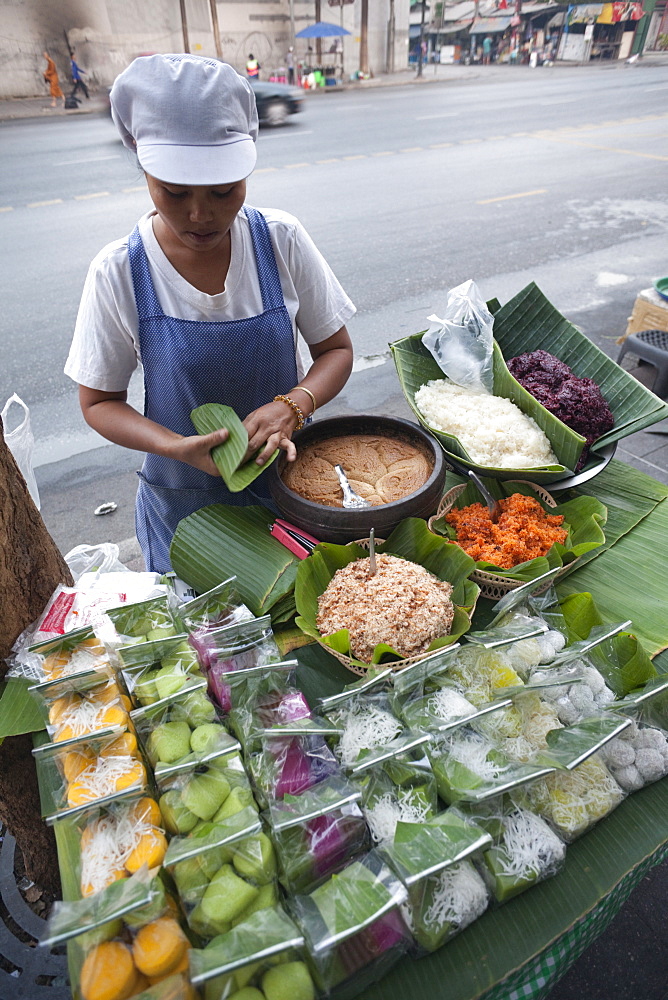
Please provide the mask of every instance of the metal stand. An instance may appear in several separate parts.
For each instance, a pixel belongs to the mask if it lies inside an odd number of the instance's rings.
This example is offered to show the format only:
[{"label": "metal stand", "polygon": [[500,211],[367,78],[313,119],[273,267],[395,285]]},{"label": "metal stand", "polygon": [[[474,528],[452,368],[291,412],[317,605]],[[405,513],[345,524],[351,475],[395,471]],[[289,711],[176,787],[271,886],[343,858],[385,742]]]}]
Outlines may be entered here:
[{"label": "metal stand", "polygon": [[15,839],[5,831],[0,848],[0,997],[5,1000],[72,1000],[68,983],[66,958],[63,947],[61,954],[38,947],[38,943],[44,933],[45,922],[32,911],[19,892],[14,873]]}]

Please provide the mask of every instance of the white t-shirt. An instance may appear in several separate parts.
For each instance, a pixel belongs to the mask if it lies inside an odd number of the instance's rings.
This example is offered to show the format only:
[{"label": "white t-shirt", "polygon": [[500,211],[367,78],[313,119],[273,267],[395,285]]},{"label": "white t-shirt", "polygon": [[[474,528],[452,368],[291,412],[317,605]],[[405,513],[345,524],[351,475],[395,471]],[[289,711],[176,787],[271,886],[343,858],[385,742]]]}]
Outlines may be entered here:
[{"label": "white t-shirt", "polygon": [[[128,253],[129,236],[106,245],[91,263],[85,283],[65,373],[81,385],[107,392],[120,392],[127,389],[132,373],[140,362],[138,319]],[[261,209],[269,227],[285,303],[293,325],[299,378],[305,369],[298,350],[297,333],[310,345],[318,344],[333,335],[355,314],[356,309],[306,231],[295,217],[277,210]],[[165,314],[179,319],[203,321],[231,321],[258,315],[263,311],[250,228],[244,212],[238,214],[231,228],[231,260],[224,291],[212,296],[197,289],[184,279],[167,259],[153,232],[152,220],[156,213],[150,211],[138,223],[157,297]]]}]

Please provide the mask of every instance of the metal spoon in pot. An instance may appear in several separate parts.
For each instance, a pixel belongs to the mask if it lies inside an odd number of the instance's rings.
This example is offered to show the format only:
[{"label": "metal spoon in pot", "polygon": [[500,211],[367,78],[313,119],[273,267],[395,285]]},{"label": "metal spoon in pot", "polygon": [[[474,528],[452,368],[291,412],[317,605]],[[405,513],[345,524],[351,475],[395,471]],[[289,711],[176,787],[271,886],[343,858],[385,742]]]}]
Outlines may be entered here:
[{"label": "metal spoon in pot", "polygon": [[372,526],[370,530],[369,541],[369,575],[372,576],[376,574],[377,570],[375,551],[375,530]]},{"label": "metal spoon in pot", "polygon": [[482,495],[488,507],[491,522],[497,522],[501,509],[498,501],[492,495],[484,484],[481,478],[474,471],[469,469],[467,473],[469,478],[472,480],[478,490]]},{"label": "metal spoon in pot", "polygon": [[343,494],[343,499],[342,504],[345,509],[361,509],[371,506],[370,502],[364,499],[352,489],[344,471],[340,465],[335,465],[334,467],[338,477]]},{"label": "metal spoon in pot", "polygon": [[481,479],[475,471],[461,464],[448,453],[446,457],[446,462],[460,475],[469,478],[474,484],[483,497],[488,507],[491,521],[496,522],[501,512],[500,506],[498,502],[489,491]]}]

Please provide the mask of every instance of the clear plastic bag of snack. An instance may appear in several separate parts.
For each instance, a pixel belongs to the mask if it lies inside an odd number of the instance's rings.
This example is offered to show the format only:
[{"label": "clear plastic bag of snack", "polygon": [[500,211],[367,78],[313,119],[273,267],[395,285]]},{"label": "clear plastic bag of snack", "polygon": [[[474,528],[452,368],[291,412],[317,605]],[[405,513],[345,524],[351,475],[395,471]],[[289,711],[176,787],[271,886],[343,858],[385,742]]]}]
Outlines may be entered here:
[{"label": "clear plastic bag of snack", "polygon": [[427,745],[426,749],[436,781],[440,797],[449,804],[465,801],[475,802],[493,797],[549,774],[555,769],[551,766],[514,761],[501,750],[496,742],[465,726],[449,734],[435,738]]},{"label": "clear plastic bag of snack", "polygon": [[330,777],[341,772],[340,765],[326,742],[327,726],[318,724],[319,720],[306,719],[290,725],[291,733],[278,731],[281,727],[261,733],[254,743],[254,752],[248,755],[247,763],[259,801],[263,807],[274,801],[281,801],[285,795],[297,795],[304,792]]},{"label": "clear plastic bag of snack", "polygon": [[225,933],[260,909],[276,907],[278,901],[276,857],[271,839],[262,831],[257,814],[250,806],[224,820],[212,820],[197,827],[189,835],[172,841],[165,862],[173,877],[191,929],[204,941]]},{"label": "clear plastic bag of snack", "polygon": [[384,976],[408,948],[411,938],[400,910],[407,897],[406,889],[376,850],[355,861],[309,894],[296,896],[290,902],[290,912],[304,935],[317,988],[326,992],[354,977],[356,990],[360,990]]},{"label": "clear plastic bag of snack", "polygon": [[285,795],[280,802],[272,802],[265,816],[276,851],[279,867],[279,880],[289,893],[308,893],[358,855],[370,848],[368,829],[359,806],[361,792],[340,776],[333,776],[321,782],[314,787],[297,795]]},{"label": "clear plastic bag of snack", "polygon": [[473,809],[473,818],[492,834],[493,844],[483,851],[478,867],[496,902],[503,903],[536,884],[558,873],[562,868],[566,854],[566,843],[543,818],[528,809],[519,807],[507,798],[495,802],[497,808],[484,816],[478,816]]},{"label": "clear plastic bag of snack", "polygon": [[311,710],[302,692],[294,685],[297,660],[289,660],[237,671],[229,684],[232,707],[228,716],[228,723],[239,739],[246,752],[252,752],[259,744],[259,740],[265,731],[275,727],[304,721],[311,718]]},{"label": "clear plastic bag of snack", "polygon": [[647,681],[644,685],[637,687],[624,697],[619,699],[609,706],[611,710],[632,716],[637,722],[663,729],[668,731],[668,675],[662,675]]},{"label": "clear plastic bag of snack", "polygon": [[601,748],[600,755],[615,780],[625,792],[631,793],[668,775],[668,733],[659,727],[647,725],[632,720],[630,726]]},{"label": "clear plastic bag of snack", "polygon": [[191,636],[195,649],[200,640],[204,641],[206,634],[211,631],[254,619],[253,614],[240,599],[236,586],[236,577],[233,576],[206,592],[178,606],[178,616],[186,631]]},{"label": "clear plastic bag of snack", "polygon": [[123,645],[173,637],[181,633],[181,624],[176,613],[177,601],[172,592],[133,604],[123,604],[116,607],[107,609],[106,614],[113,627],[105,635],[105,642],[113,648]]},{"label": "clear plastic bag of snack", "polygon": [[131,714],[131,720],[146,756],[152,767],[158,787],[162,787],[163,781],[175,773],[209,763],[213,760],[240,751],[240,743],[229,734],[220,718],[215,707],[206,695],[206,681],[202,679],[193,685],[151,706],[135,710]]},{"label": "clear plastic bag of snack", "polygon": [[40,791],[43,815],[49,824],[70,815],[85,811],[92,805],[112,801],[129,790],[140,792],[148,787],[148,775],[133,733],[119,727],[69,744],[43,743],[33,749],[40,783]]},{"label": "clear plastic bag of snack", "polygon": [[[270,616],[260,618],[208,632],[198,647],[203,664],[207,672],[211,694],[225,712],[229,711],[233,706],[231,689],[228,674],[240,672],[282,661],[280,652],[272,633]],[[238,686],[234,689],[239,693],[243,688]]]},{"label": "clear plastic bag of snack", "polygon": [[496,711],[501,707],[507,707],[512,703],[508,697],[501,702],[492,702],[487,705],[475,705],[466,697],[460,684],[446,674],[441,674],[416,683],[409,689],[396,697],[393,707],[406,726],[417,732],[441,733],[469,722],[491,711]]},{"label": "clear plastic bag of snack", "polygon": [[94,734],[128,727],[131,701],[119,686],[115,678],[92,669],[86,673],[78,673],[56,680],[45,681],[31,687],[30,692],[38,702],[50,739],[55,743],[70,744]]},{"label": "clear plastic bag of snack", "polygon": [[72,811],[62,819],[69,843],[78,845],[78,850],[71,850],[72,870],[69,874],[77,878],[81,897],[86,898],[100,894],[116,883],[130,878],[145,866],[152,871],[161,867],[167,846],[161,813],[156,800],[143,789],[129,789],[117,795],[115,799],[89,804],[87,810]]},{"label": "clear plastic bag of snack", "polygon": [[93,670],[111,676],[113,669],[105,647],[96,636],[92,627],[86,627],[31,645],[27,650],[36,656],[37,667],[41,677],[45,681],[62,679],[67,676],[82,673],[86,674]]},{"label": "clear plastic bag of snack", "polygon": [[126,1000],[139,995],[148,1000],[190,1000],[192,994],[187,976],[191,943],[181,923],[178,905],[166,891],[159,878],[150,878],[145,869],[131,879],[111,886],[105,893],[79,901],[56,904],[45,943],[52,946],[63,940],[72,939],[69,964],[73,994],[77,1000]]},{"label": "clear plastic bag of snack", "polygon": [[284,997],[293,1000],[314,1000],[315,989],[303,952],[304,938],[300,931],[280,907],[255,912],[204,948],[194,950],[191,957],[191,977],[194,985],[203,990],[206,1000],[224,1000],[239,995],[250,1000],[279,1000]]},{"label": "clear plastic bag of snack", "polygon": [[545,734],[545,746],[536,756],[536,760],[553,765],[558,768],[572,770],[587,759],[600,751],[604,760],[607,743],[613,742],[631,728],[632,722],[630,718],[610,712],[603,712],[596,715],[589,716],[570,726],[553,729]]},{"label": "clear plastic bag of snack", "polygon": [[605,765],[600,753],[588,758],[572,770],[558,770],[513,792],[513,799],[520,807],[528,809],[547,820],[560,837],[568,843],[585,833],[617,807],[625,797],[624,792]]},{"label": "clear plastic bag of snack", "polygon": [[386,761],[364,774],[362,780],[358,782],[362,790],[362,808],[375,845],[392,841],[398,821],[420,823],[435,815],[438,808],[436,783],[427,758],[413,761],[401,756]]},{"label": "clear plastic bag of snack", "polygon": [[420,823],[398,822],[392,841],[382,848],[382,854],[407,888],[408,898],[402,910],[415,939],[418,954],[433,952],[480,916],[488,906],[488,890],[472,863],[491,842],[491,836],[457,810],[449,809]]},{"label": "clear plastic bag of snack", "polygon": [[161,783],[161,793],[159,802],[166,829],[171,834],[186,834],[198,829],[202,823],[221,822],[247,807],[258,810],[249,781],[240,758],[236,753],[215,758],[204,766],[198,766],[165,776]]},{"label": "clear plastic bag of snack", "polygon": [[330,706],[327,702],[321,703],[327,717],[342,733],[334,745],[334,752],[345,768],[351,768],[372,751],[386,746],[392,741],[406,733],[406,727],[393,711],[390,697],[387,692],[382,691],[360,695],[351,693],[345,700],[341,698]]},{"label": "clear plastic bag of snack", "polygon": [[124,682],[136,707],[148,706],[172,696],[192,683],[192,678],[201,679],[203,676],[197,655],[188,642],[185,633],[170,638],[121,647],[118,653],[120,660]]},{"label": "clear plastic bag of snack", "polygon": [[534,671],[527,685],[527,689],[539,693],[541,698],[552,705],[562,725],[567,726],[577,722],[590,715],[596,714],[612,705],[615,699],[614,693],[606,684],[605,680],[598,670],[586,660],[576,659],[564,667],[554,666],[543,667]]}]

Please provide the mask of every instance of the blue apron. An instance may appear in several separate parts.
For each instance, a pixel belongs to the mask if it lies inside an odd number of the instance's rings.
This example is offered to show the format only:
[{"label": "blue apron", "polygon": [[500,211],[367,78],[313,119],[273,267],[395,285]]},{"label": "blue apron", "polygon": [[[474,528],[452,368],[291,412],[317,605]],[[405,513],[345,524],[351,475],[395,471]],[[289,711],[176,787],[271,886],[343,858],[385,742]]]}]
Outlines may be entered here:
[{"label": "blue apron", "polygon": [[[266,220],[259,211],[245,206],[253,244],[262,299],[262,314],[228,322],[192,321],[164,315],[156,295],[138,226],[129,238],[129,258],[139,321],[139,343],[145,383],[144,416],[186,437],[196,432],[189,415],[192,409],[206,402],[219,402],[231,406],[243,420],[252,411],[292,389],[298,382],[293,327],[284,302],[276,261]],[[212,503],[246,505],[270,500],[265,474],[243,493],[229,493],[222,480],[174,459],[148,454],[141,470],[135,511],[136,533],[149,571],[162,572],[170,571],[169,546],[179,520]]]}]

